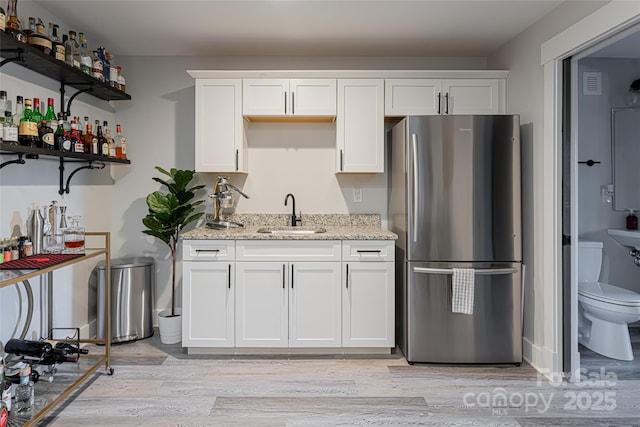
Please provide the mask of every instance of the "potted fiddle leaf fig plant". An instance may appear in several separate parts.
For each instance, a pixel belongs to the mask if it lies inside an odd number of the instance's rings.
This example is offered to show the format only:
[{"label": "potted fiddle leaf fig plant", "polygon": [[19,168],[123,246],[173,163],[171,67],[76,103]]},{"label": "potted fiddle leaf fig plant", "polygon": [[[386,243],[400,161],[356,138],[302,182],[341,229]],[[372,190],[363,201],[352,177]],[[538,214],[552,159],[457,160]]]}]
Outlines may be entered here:
[{"label": "potted fiddle leaf fig plant", "polygon": [[184,227],[200,218],[205,212],[196,212],[196,208],[204,202],[203,200],[193,201],[198,190],[202,189],[204,185],[189,186],[195,175],[195,171],[172,168],[168,171],[156,165],[156,170],[170,178],[168,179],[153,177],[153,179],[166,187],[168,192],[155,191],[146,196],[146,201],[148,208],[148,214],[141,220],[146,228],[143,233],[156,237],[169,246],[172,263],[171,292],[171,308],[158,313],[158,319],[161,341],[166,344],[173,344],[181,341],[181,310],[176,308],[175,294],[176,286],[176,267],[179,236]]}]

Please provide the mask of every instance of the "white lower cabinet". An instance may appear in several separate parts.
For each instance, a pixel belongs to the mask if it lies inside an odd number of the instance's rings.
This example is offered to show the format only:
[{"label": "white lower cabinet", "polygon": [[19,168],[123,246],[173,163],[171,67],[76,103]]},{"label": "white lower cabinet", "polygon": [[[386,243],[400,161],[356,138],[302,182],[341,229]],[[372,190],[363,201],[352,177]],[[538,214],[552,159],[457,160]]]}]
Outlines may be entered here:
[{"label": "white lower cabinet", "polygon": [[394,327],[394,243],[390,241],[332,241],[328,240],[228,241],[186,240],[183,245],[183,347],[242,348],[391,348],[395,346]]},{"label": "white lower cabinet", "polygon": [[233,287],[234,263],[226,262],[212,262],[184,261],[183,266],[183,329],[182,346],[199,347],[234,347],[234,292]]},{"label": "white lower cabinet", "polygon": [[238,242],[236,306],[236,347],[341,347],[341,271],[340,256],[341,250],[340,241],[280,241],[270,242],[249,241]]},{"label": "white lower cabinet", "polygon": [[342,304],[343,308],[343,347],[395,347],[395,294],[394,273],[395,245],[393,241],[362,241],[343,241],[343,274],[344,280]]}]

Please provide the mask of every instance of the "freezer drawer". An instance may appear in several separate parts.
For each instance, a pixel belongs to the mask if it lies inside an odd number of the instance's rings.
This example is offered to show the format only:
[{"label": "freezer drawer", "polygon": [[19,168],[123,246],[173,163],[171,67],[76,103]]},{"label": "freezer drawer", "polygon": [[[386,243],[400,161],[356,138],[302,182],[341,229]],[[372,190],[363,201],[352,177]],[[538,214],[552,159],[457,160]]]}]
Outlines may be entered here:
[{"label": "freezer drawer", "polygon": [[[407,329],[405,355],[409,362],[456,363],[520,363],[522,359],[521,278],[521,263],[479,263],[459,265],[448,263],[415,263],[409,262],[407,271],[406,294],[407,302],[406,325]],[[452,313],[452,267],[475,268],[475,292],[473,314]]]}]

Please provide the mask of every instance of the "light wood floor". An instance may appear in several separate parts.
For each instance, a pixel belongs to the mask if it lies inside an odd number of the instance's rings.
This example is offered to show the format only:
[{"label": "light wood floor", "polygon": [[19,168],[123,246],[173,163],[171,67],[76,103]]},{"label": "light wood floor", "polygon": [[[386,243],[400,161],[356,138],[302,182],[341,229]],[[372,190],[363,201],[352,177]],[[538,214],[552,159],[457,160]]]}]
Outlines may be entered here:
[{"label": "light wood floor", "polygon": [[[410,367],[401,355],[366,357],[274,357],[186,356],[179,345],[162,345],[156,334],[153,338],[112,347],[114,376],[96,375],[71,399],[56,410],[39,425],[62,426],[267,426],[418,425],[441,426],[640,426],[640,376],[637,362],[617,362],[592,356],[587,372],[588,384],[551,385],[530,366],[453,366],[416,364]],[[634,347],[640,359],[640,339],[634,336]]]}]

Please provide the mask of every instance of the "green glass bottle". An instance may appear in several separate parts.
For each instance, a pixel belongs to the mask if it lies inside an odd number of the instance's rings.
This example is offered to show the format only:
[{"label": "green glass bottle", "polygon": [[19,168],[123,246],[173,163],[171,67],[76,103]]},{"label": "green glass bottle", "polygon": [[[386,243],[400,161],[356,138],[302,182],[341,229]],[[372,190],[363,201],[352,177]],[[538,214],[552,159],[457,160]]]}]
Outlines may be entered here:
[{"label": "green glass bottle", "polygon": [[28,99],[24,99],[24,111],[23,116],[20,120],[18,132],[18,139],[21,145],[31,147],[38,147],[39,139],[37,123],[33,120],[32,113],[32,100]]}]

